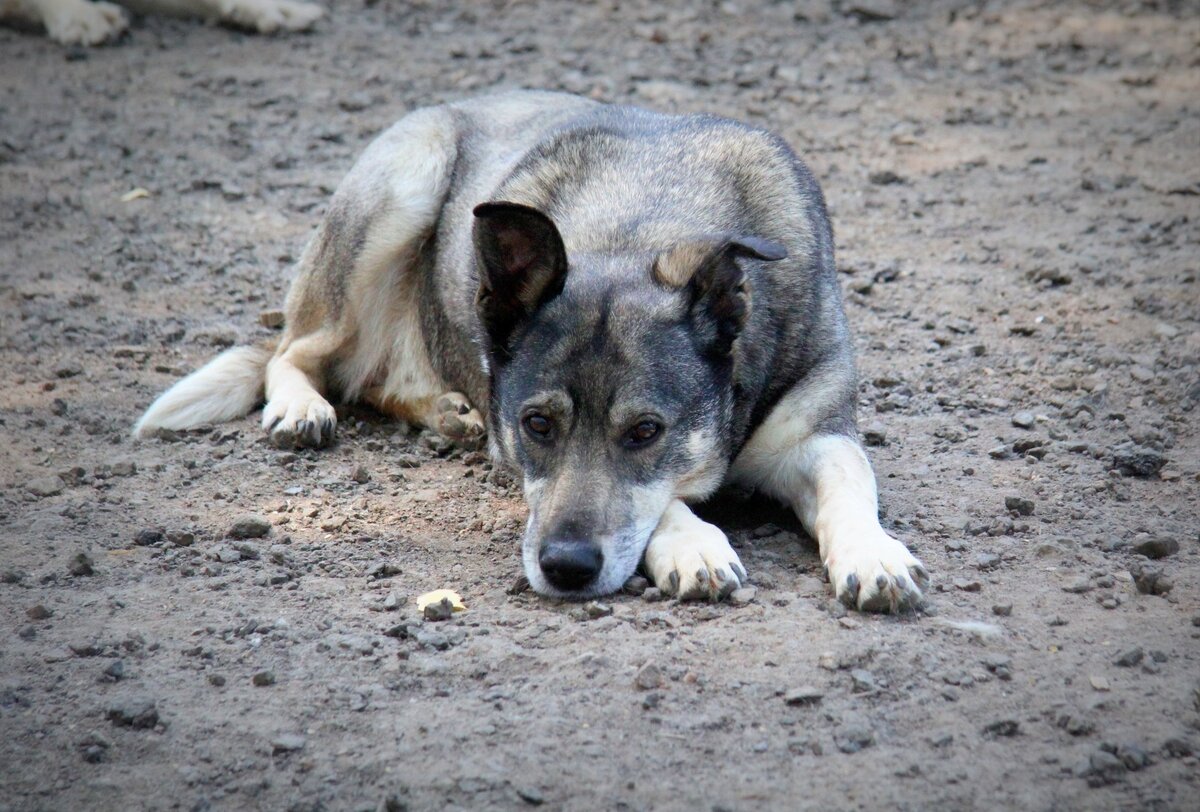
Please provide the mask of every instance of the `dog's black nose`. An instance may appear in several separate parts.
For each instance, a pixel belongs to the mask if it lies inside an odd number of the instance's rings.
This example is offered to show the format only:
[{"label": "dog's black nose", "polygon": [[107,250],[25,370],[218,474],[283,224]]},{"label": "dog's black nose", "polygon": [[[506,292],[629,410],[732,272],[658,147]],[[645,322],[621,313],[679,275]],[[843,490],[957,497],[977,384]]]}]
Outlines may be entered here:
[{"label": "dog's black nose", "polygon": [[599,548],[589,542],[570,540],[552,540],[543,544],[539,556],[539,565],[547,580],[554,586],[565,591],[570,591],[582,589],[591,583],[599,574],[603,565],[603,555]]}]

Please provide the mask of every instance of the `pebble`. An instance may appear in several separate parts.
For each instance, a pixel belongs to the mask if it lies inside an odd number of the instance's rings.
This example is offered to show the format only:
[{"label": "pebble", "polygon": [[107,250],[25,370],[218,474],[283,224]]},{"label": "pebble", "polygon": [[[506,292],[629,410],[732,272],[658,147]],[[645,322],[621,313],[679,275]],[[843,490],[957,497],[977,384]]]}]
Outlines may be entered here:
[{"label": "pebble", "polygon": [[747,587],[742,587],[733,591],[729,596],[730,602],[734,605],[745,605],[754,601],[758,590],[754,587]]},{"label": "pebble", "polygon": [[998,566],[1001,562],[1001,556],[995,553],[986,552],[977,555],[975,563],[976,567],[981,570],[989,570]]},{"label": "pebble", "polygon": [[870,724],[863,719],[848,713],[843,719],[842,724],[834,730],[834,741],[840,751],[847,754],[857,753],[875,743],[875,734]]},{"label": "pebble", "polygon": [[814,686],[806,685],[788,690],[784,695],[784,703],[790,706],[810,706],[820,703],[824,696],[824,691]]},{"label": "pebble", "polygon": [[271,740],[273,754],[277,754],[298,751],[303,749],[306,744],[306,740],[304,736],[298,734],[286,733],[278,735]]},{"label": "pebble", "polygon": [[359,484],[366,484],[370,482],[372,478],[371,474],[365,466],[359,465],[354,470],[351,477],[353,481]]},{"label": "pebble", "polygon": [[1035,503],[1030,499],[1019,496],[1005,496],[1005,505],[1006,509],[1019,515],[1024,516],[1028,516],[1033,514],[1035,509]]},{"label": "pebble", "polygon": [[49,618],[54,614],[51,610],[42,604],[38,604],[26,609],[26,616],[32,620],[44,620]]},{"label": "pebble", "polygon": [[136,546],[152,546],[163,541],[164,537],[164,533],[161,529],[151,528],[145,528],[138,531],[134,536],[133,541]]},{"label": "pebble", "polygon": [[1085,576],[1076,576],[1061,587],[1063,591],[1074,594],[1082,594],[1090,591],[1095,588],[1090,579]]},{"label": "pebble", "polygon": [[1005,617],[1011,616],[1013,607],[1013,603],[1005,603],[1003,604],[994,604],[992,608],[993,615]]},{"label": "pebble", "polygon": [[228,534],[233,539],[249,539],[265,537],[271,531],[271,522],[265,517],[254,514],[246,514],[237,518],[229,529]]},{"label": "pebble", "polygon": [[1111,690],[1111,686],[1108,679],[1099,675],[1093,675],[1089,677],[1089,681],[1093,689],[1099,692],[1107,692]]},{"label": "pebble", "polygon": [[1036,422],[1035,416],[1032,412],[1026,411],[1019,411],[1012,415],[1011,421],[1012,425],[1019,428],[1028,429],[1033,428]]},{"label": "pebble", "polygon": [[26,490],[38,498],[43,498],[59,494],[65,489],[65,483],[58,475],[36,478],[26,483]]},{"label": "pebble", "polygon": [[223,687],[226,683],[226,679],[222,674],[213,674],[208,675],[208,682],[215,687]]},{"label": "pebble", "polygon": [[90,556],[84,552],[80,552],[73,557],[68,565],[68,569],[71,575],[78,577],[90,576],[94,574],[94,563]]},{"label": "pebble", "polygon": [[621,590],[626,594],[634,596],[641,596],[650,586],[648,579],[639,575],[635,575],[628,578]]},{"label": "pebble", "polygon": [[1136,647],[1120,653],[1114,660],[1114,664],[1121,667],[1133,667],[1142,662],[1145,653],[1141,647]]},{"label": "pebble", "polygon": [[1179,542],[1173,538],[1167,537],[1153,537],[1134,544],[1133,551],[1150,559],[1160,559],[1177,553],[1180,548]]},{"label": "pebble", "polygon": [[110,678],[115,681],[123,678],[125,674],[125,665],[123,659],[115,659],[103,671],[103,675]]},{"label": "pebble", "polygon": [[874,692],[877,688],[875,677],[870,671],[863,669],[852,669],[850,672],[854,693]]},{"label": "pebble", "polygon": [[664,680],[662,672],[658,665],[652,661],[644,664],[635,675],[634,682],[636,688],[645,691],[657,689],[662,685]]},{"label": "pebble", "polygon": [[1157,474],[1166,465],[1166,458],[1160,453],[1150,448],[1130,443],[1119,447],[1113,451],[1113,462],[1116,469],[1124,474],[1138,478],[1148,478]]},{"label": "pebble", "polygon": [[994,737],[1011,737],[1019,734],[1020,730],[1020,726],[1018,721],[1013,719],[1001,719],[990,723],[983,728],[983,732],[985,736]]},{"label": "pebble", "polygon": [[1173,589],[1173,582],[1158,568],[1136,563],[1130,566],[1129,571],[1134,580],[1135,586],[1140,593],[1154,595],[1166,595]]},{"label": "pebble", "polygon": [[148,698],[136,697],[115,702],[109,706],[106,712],[106,716],[114,725],[136,729],[149,729],[155,727],[159,720],[159,715],[156,702]]},{"label": "pebble", "polygon": [[385,611],[393,611],[397,609],[399,605],[399,599],[395,592],[389,592],[382,601],[382,606]]},{"label": "pebble", "polygon": [[276,681],[276,677],[273,671],[267,670],[263,670],[252,675],[252,684],[257,687],[264,687],[273,685]]},{"label": "pebble", "polygon": [[453,604],[450,598],[446,597],[441,600],[436,602],[432,602],[426,605],[423,610],[423,616],[425,620],[433,622],[445,621],[450,619],[453,614]]},{"label": "pebble", "polygon": [[665,595],[662,590],[656,587],[648,587],[642,594],[642,599],[647,602],[660,602],[665,599]]},{"label": "pebble", "polygon": [[597,601],[592,601],[585,604],[583,608],[588,618],[593,620],[605,617],[613,614],[613,607],[609,604]]},{"label": "pebble", "polygon": [[181,530],[175,530],[167,532],[166,537],[169,542],[178,547],[187,547],[192,545],[195,540],[195,536],[192,532]]},{"label": "pebble", "polygon": [[1102,750],[1098,750],[1090,755],[1073,769],[1073,774],[1077,777],[1086,779],[1089,786],[1094,787],[1099,787],[1114,783],[1122,779],[1126,771],[1124,763],[1114,754]]},{"label": "pebble", "polygon": [[878,421],[873,421],[862,430],[862,435],[864,443],[868,446],[875,447],[880,447],[886,445],[887,439],[886,430],[882,423]]}]

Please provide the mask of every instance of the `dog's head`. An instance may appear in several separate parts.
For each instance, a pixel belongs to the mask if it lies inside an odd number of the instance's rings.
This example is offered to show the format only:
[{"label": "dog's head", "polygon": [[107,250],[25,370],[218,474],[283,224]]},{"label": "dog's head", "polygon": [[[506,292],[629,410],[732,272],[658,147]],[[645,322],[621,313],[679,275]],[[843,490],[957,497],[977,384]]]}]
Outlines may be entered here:
[{"label": "dog's head", "polygon": [[476,308],[484,331],[491,384],[489,427],[492,454],[521,473],[530,516],[523,542],[523,567],[532,586],[542,594],[583,598],[617,591],[636,568],[653,531],[672,498],[707,496],[721,483],[731,451],[728,428],[733,411],[733,349],[751,307],[741,263],[746,257],[772,261],[786,254],[779,245],[749,237],[698,238],[662,252],[581,253],[569,259],[556,225],[539,211],[511,203],[487,203],[475,209],[474,239],[480,282]]}]

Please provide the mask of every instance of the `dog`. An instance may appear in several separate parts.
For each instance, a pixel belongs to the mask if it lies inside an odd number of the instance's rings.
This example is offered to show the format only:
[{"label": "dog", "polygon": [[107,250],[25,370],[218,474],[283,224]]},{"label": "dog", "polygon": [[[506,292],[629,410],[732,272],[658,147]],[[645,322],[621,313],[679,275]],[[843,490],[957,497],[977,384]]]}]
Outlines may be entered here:
[{"label": "dog", "polygon": [[320,447],[333,440],[337,419],[329,398],[365,401],[380,411],[464,442],[486,440],[492,459],[519,475],[530,512],[521,553],[528,582],[540,594],[576,600],[618,591],[641,563],[660,590],[680,598],[722,598],[746,582],[747,573],[723,531],[697,517],[690,508],[727,482],[750,487],[791,506],[815,542],[838,599],[862,610],[896,611],[920,606],[928,571],[878,520],[876,482],[855,430],[856,376],[823,194],[809,170],[778,136],[734,121],[708,115],[667,115],[550,92],[521,91],[422,109],[407,115],[372,142],[341,184],[303,255],[287,298],[285,329],[276,346],[232,348],[158,397],[134,428],[137,435],[237,418],[266,400],[261,423],[275,445]]},{"label": "dog", "polygon": [[[307,30],[324,15],[324,9],[317,5],[299,0],[120,0],[122,5],[139,14],[154,14],[211,20],[261,33]],[[113,40],[126,30],[129,23],[121,6],[98,0],[0,0],[0,21],[19,26],[43,27],[51,39],[64,45],[96,45]]]}]

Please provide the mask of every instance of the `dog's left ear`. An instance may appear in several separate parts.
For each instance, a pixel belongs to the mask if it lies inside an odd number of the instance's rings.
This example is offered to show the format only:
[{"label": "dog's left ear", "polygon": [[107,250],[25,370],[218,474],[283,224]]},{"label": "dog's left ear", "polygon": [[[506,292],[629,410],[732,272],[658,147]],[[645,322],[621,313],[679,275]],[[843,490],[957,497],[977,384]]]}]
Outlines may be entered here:
[{"label": "dog's left ear", "polygon": [[750,306],[745,271],[737,260],[749,258],[764,261],[777,261],[787,257],[786,248],[778,243],[753,236],[739,236],[723,238],[703,239],[678,245],[657,257],[653,267],[653,277],[660,285],[687,292],[693,328],[700,342],[716,356],[727,357],[732,353],[733,344],[744,327]]},{"label": "dog's left ear", "polygon": [[491,350],[502,357],[507,354],[510,340],[517,327],[532,316],[543,304],[562,292],[567,270],[567,258],[559,231],[551,219],[536,209],[510,202],[490,202],[476,206],[473,233],[480,279],[476,302],[477,311],[491,343]]}]

